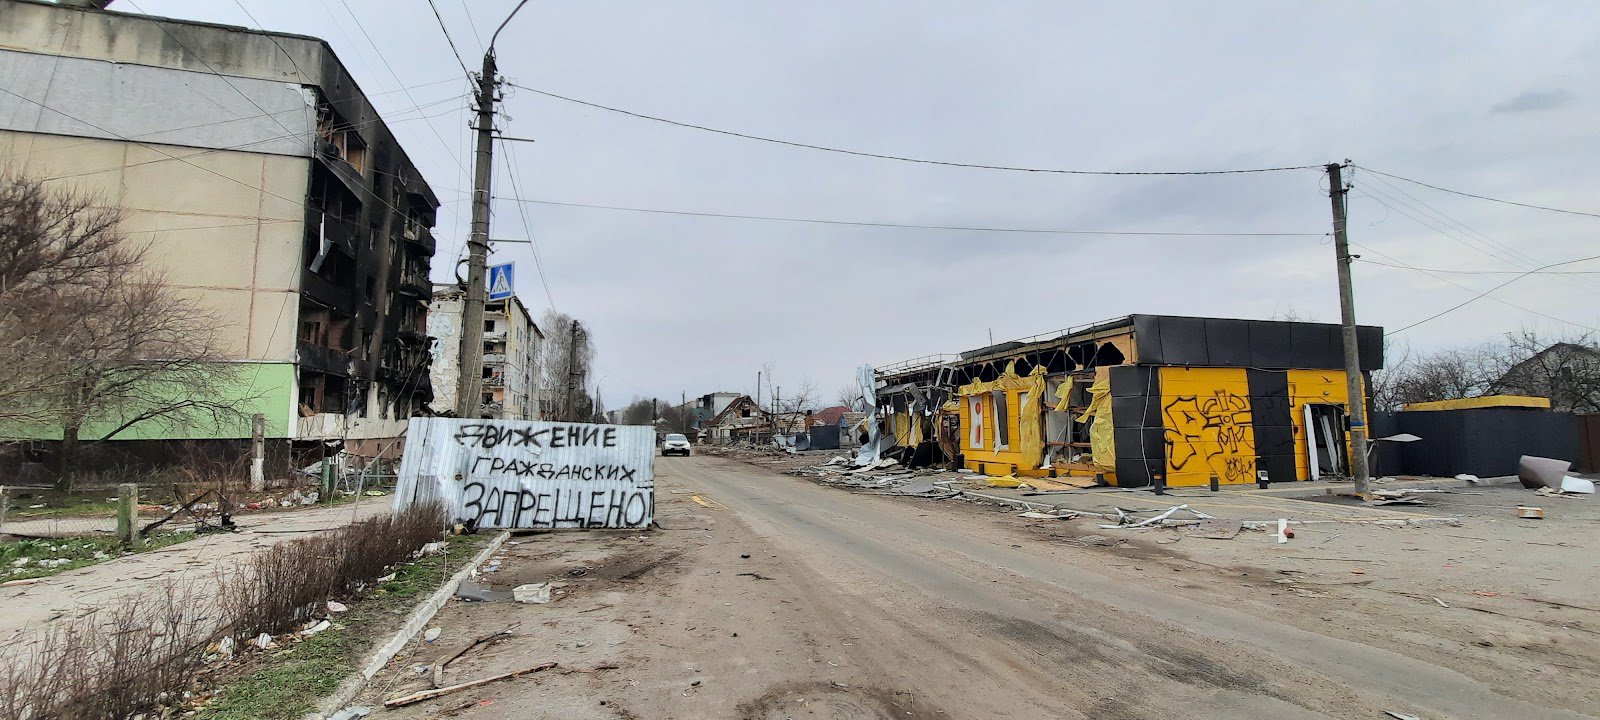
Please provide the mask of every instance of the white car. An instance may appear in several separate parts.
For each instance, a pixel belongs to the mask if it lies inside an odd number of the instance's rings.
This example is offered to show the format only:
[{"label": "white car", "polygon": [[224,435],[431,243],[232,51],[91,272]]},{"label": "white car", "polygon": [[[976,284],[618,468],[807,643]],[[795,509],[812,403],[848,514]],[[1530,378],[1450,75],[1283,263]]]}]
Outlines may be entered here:
[{"label": "white car", "polygon": [[666,436],[662,445],[662,455],[665,456],[676,454],[687,456],[691,456],[691,445],[685,435],[673,433]]}]

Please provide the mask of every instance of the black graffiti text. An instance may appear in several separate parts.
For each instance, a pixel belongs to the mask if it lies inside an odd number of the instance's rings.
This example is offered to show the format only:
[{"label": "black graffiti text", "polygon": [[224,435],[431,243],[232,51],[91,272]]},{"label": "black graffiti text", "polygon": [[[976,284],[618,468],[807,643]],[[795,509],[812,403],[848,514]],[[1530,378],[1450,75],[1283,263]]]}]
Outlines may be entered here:
[{"label": "black graffiti text", "polygon": [[488,449],[504,445],[509,447],[544,448],[587,447],[611,448],[618,446],[618,433],[616,427],[582,424],[560,425],[552,427],[530,427],[520,424],[504,424],[488,422],[461,425],[454,437],[457,442],[465,446]]},{"label": "black graffiti text", "polygon": [[518,489],[499,489],[474,481],[463,487],[463,521],[472,521],[482,528],[632,528],[648,526],[653,519],[653,488],[637,488],[602,490],[561,489],[541,492]]},{"label": "black graffiti text", "polygon": [[622,465],[602,463],[586,464],[566,464],[542,463],[532,460],[484,456],[473,459],[470,474],[477,475],[502,473],[511,476],[549,480],[569,480],[592,481],[609,480],[634,483],[639,468]]}]

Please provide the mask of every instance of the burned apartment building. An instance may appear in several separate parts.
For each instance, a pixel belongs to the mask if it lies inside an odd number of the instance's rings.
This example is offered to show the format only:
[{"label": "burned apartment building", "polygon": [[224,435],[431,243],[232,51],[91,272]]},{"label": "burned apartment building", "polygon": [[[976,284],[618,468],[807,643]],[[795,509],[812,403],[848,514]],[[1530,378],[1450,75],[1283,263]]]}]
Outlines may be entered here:
[{"label": "burned apartment building", "polygon": [[[539,389],[540,373],[538,363],[545,336],[518,297],[514,296],[506,299],[487,301],[484,306],[481,418],[531,420],[542,419],[542,398]],[[431,373],[435,394],[432,406],[434,414],[454,415],[460,378],[461,325],[465,303],[465,290],[454,284],[434,285],[427,323],[428,331],[433,339]]]},{"label": "burned apartment building", "polygon": [[439,201],[330,46],[317,38],[25,0],[0,0],[0,76],[7,77],[7,93],[0,94],[0,159],[18,170],[97,195],[123,212],[126,235],[151,247],[150,260],[176,286],[220,318],[227,359],[246,368],[240,387],[198,388],[194,391],[238,397],[245,419],[219,426],[137,428],[117,438],[131,440],[250,438],[250,414],[264,414],[269,438],[311,446],[341,441],[353,452],[371,455],[400,437],[407,420],[432,398],[426,321],[435,214]]},{"label": "burned apartment building", "polygon": [[[876,419],[887,446],[903,448],[903,456],[913,463],[951,462],[983,474],[1028,477],[1090,476],[1118,486],[1238,484],[1306,480],[1349,472],[1348,415],[1349,402],[1339,326],[1330,324],[1145,315],[1134,315],[951,355],[927,356],[876,370]],[[1383,363],[1382,328],[1359,326],[1358,343],[1364,384]]]}]

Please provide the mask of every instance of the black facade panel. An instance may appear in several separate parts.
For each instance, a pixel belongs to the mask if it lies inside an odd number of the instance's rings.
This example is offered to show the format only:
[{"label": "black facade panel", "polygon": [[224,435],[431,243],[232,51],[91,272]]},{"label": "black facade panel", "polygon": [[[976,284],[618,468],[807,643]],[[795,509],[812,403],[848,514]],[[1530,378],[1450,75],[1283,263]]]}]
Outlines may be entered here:
[{"label": "black facade panel", "polygon": [[1159,428],[1163,427],[1161,401],[1160,397],[1145,396],[1141,397],[1112,397],[1112,414],[1114,427],[1123,428]]},{"label": "black facade panel", "polygon": [[1162,364],[1163,350],[1160,338],[1159,327],[1159,317],[1150,315],[1132,315],[1131,320],[1135,342],[1137,363],[1151,365]]},{"label": "black facade panel", "polygon": [[1518,458],[1524,454],[1576,461],[1579,457],[1579,430],[1576,415],[1527,409],[1482,408],[1450,411],[1416,411],[1396,413],[1399,431],[1420,436],[1422,440],[1403,444],[1400,450],[1401,462],[1397,474],[1448,476],[1465,473],[1488,477],[1516,474]]},{"label": "black facade panel", "polygon": [[1245,367],[1251,365],[1250,322],[1242,320],[1220,319],[1206,319],[1204,323],[1205,335],[1209,365],[1227,367]]},{"label": "black facade panel", "polygon": [[1204,366],[1211,365],[1207,349],[1205,320],[1200,318],[1178,317],[1167,316],[1160,319],[1159,327],[1163,359],[1161,364],[1172,365],[1189,365]]},{"label": "black facade panel", "polygon": [[1384,333],[1381,327],[1367,326],[1357,326],[1358,363],[1361,369],[1370,371],[1383,368],[1383,341]]},{"label": "black facade panel", "polygon": [[1116,454],[1118,458],[1132,458],[1165,460],[1165,440],[1164,431],[1161,427],[1147,428],[1128,428],[1116,427],[1113,432]]},{"label": "black facade panel", "polygon": [[[1254,321],[1195,317],[1135,315],[1132,322],[1137,350],[1137,363],[1144,365],[1179,365],[1284,369],[1340,369],[1344,367],[1342,332],[1338,324],[1277,321]],[[1366,371],[1382,368],[1382,327],[1361,326],[1357,328],[1360,366]]]},{"label": "black facade panel", "polygon": [[1157,476],[1164,476],[1164,459],[1155,459],[1147,461],[1135,458],[1130,459],[1119,457],[1115,463],[1117,487],[1145,487],[1153,484],[1153,478]]},{"label": "black facade panel", "polygon": [[1291,426],[1272,426],[1254,425],[1254,440],[1258,456],[1263,457],[1277,455],[1287,455],[1292,457],[1296,454],[1295,441],[1295,428]]},{"label": "black facade panel", "polygon": [[1292,351],[1290,367],[1312,369],[1327,369],[1343,367],[1342,346],[1336,326],[1317,324],[1297,323],[1290,326]]},{"label": "black facade panel", "polygon": [[835,450],[841,447],[840,439],[841,429],[836,425],[819,425],[811,427],[808,432],[810,439],[810,450]]},{"label": "black facade panel", "polygon": [[1159,395],[1159,369],[1152,367],[1126,365],[1110,367],[1109,374],[1112,397],[1142,397],[1148,395]]}]

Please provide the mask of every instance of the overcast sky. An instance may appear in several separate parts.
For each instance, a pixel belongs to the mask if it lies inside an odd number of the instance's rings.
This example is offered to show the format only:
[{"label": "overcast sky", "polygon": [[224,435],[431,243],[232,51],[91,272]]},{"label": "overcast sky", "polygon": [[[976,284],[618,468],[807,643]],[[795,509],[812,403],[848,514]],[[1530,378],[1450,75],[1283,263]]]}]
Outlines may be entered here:
[{"label": "overcast sky", "polygon": [[[1600,144],[1593,124],[1600,107],[1600,4],[1585,2],[1132,2],[627,2],[531,0],[496,43],[502,74],[517,84],[684,122],[820,145],[957,162],[1068,169],[1183,170],[1319,164],[1342,160],[1460,190],[1534,204],[1600,212]],[[856,366],[952,351],[1134,313],[1264,318],[1289,311],[1337,322],[1333,251],[1326,237],[1188,238],[1099,237],[873,228],[677,216],[533,204],[495,202],[493,237],[536,238],[554,305],[591,325],[606,404],[615,408],[635,395],[752,391],[758,369],[773,362],[779,386],[811,379],[829,404]],[[917,224],[1125,231],[1328,233],[1331,223],[1325,176],[1318,170],[1206,177],[1085,177],[942,167],[839,155],[706,133],[596,110],[509,88],[503,132],[538,140],[496,155],[495,196],[668,210]],[[361,28],[340,0],[239,0],[268,29],[325,37],[377,105],[448,209],[440,214],[435,277],[446,278],[466,234],[470,159],[465,80],[425,0],[346,0]],[[1441,193],[1355,170],[1349,235],[1363,259],[1444,270],[1523,270],[1600,253],[1600,219],[1529,210]],[[1534,275],[1391,339],[1419,350],[1478,341],[1527,325],[1555,335],[1600,326],[1600,261],[1558,267],[1597,274]],[[1359,263],[1354,267],[1359,321],[1398,330],[1513,278],[1513,274],[1438,274]],[[487,38],[516,0],[435,0],[468,65],[476,70]],[[116,0],[111,8],[256,27],[234,0]],[[494,257],[516,262],[518,294],[537,316],[551,305],[527,245],[505,245]]]}]

